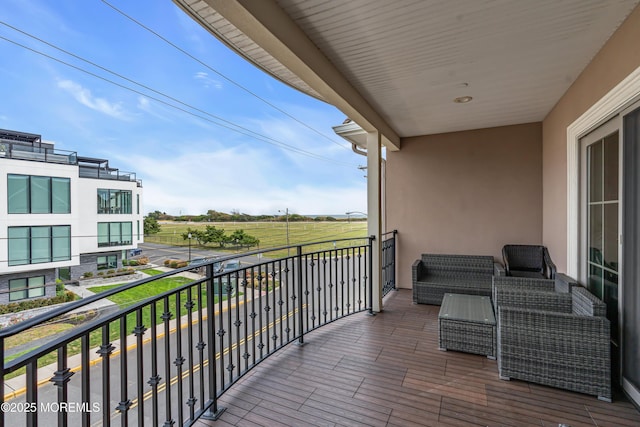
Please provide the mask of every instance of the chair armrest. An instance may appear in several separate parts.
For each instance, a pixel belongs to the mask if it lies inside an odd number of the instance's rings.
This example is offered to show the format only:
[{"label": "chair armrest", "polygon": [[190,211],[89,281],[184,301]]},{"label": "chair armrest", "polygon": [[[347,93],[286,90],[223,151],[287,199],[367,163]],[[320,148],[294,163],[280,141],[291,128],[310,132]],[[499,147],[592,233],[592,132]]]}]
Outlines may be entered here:
[{"label": "chair armrest", "polygon": [[502,255],[504,264],[505,276],[510,276],[510,269],[507,251],[507,246],[504,246],[502,249]]},{"label": "chair armrest", "polygon": [[563,273],[556,273],[555,280],[555,288],[556,292],[571,293],[574,286],[579,286],[577,281]]},{"label": "chair armrest", "polygon": [[503,277],[501,276],[506,276],[506,271],[502,264],[498,262],[494,262],[494,276]]},{"label": "chair armrest", "polygon": [[551,279],[555,279],[557,271],[556,267],[551,258],[547,248],[545,247],[543,251],[543,258],[545,266],[545,271],[544,269],[545,276],[546,276]]},{"label": "chair armrest", "polygon": [[606,317],[606,304],[594,295],[589,292],[586,288],[580,287],[576,287],[571,293],[573,305],[573,312],[576,314],[581,315],[601,317]]},{"label": "chair armrest", "polygon": [[417,259],[412,265],[412,278],[414,283],[420,279],[423,275],[426,269],[424,265],[420,259]]}]

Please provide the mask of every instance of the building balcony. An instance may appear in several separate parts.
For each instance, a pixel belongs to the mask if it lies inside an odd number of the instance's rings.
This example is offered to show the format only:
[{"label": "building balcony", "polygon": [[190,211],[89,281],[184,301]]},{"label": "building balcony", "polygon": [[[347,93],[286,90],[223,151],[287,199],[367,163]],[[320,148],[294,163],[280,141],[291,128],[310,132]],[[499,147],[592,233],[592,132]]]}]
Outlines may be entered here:
[{"label": "building balcony", "polygon": [[200,420],[197,426],[264,425],[313,425],[420,426],[559,426],[631,426],[640,424],[640,412],[620,395],[610,404],[594,397],[516,380],[506,381],[499,379],[496,361],[479,355],[438,351],[438,306],[413,304],[411,290],[402,289],[389,294],[384,301],[384,311],[373,316],[358,314],[335,322],[307,335],[304,347],[289,346],[256,368],[220,398],[219,405],[227,408],[217,422]]},{"label": "building balcony", "polygon": [[111,180],[136,182],[138,187],[142,186],[141,181],[136,179],[135,173],[121,171],[116,168],[110,167],[108,160],[88,157],[78,157],[79,175],[82,178],[89,178]]},{"label": "building balcony", "polygon": [[[499,380],[496,361],[478,355],[438,351],[438,306],[413,304],[411,290],[395,288],[395,233],[384,235],[379,289],[373,289],[373,239],[334,241],[247,253],[251,261],[234,270],[214,271],[213,261],[202,268],[184,267],[103,292],[0,331],[2,398],[8,408],[30,408],[21,412],[0,411],[0,425],[33,425],[47,417],[48,424],[69,425],[275,425],[422,425],[639,425],[640,413],[619,394],[611,404],[592,397],[524,382]],[[34,328],[47,327],[85,307],[137,288],[143,296],[90,319],[11,360],[4,358],[11,338]],[[187,281],[159,291],[160,282],[177,274],[188,276]],[[386,293],[382,311],[373,315],[373,301]],[[281,258],[268,258],[269,252],[290,248],[291,255]],[[237,253],[216,262],[237,257]]]},{"label": "building balcony", "polygon": [[89,157],[78,156],[76,151],[56,150],[52,143],[42,142],[40,135],[19,132],[0,129],[0,159],[4,158],[8,159],[32,161],[47,163],[79,166],[79,177],[123,181],[131,181],[136,182],[138,187],[142,187],[142,182],[136,178],[136,174],[132,172],[125,172],[109,166],[108,160]]},{"label": "building balcony", "polygon": [[70,165],[77,165],[77,153],[72,151],[58,150],[51,147],[30,145],[5,141],[0,141],[0,159],[4,158],[8,159],[32,161],[57,164]]}]

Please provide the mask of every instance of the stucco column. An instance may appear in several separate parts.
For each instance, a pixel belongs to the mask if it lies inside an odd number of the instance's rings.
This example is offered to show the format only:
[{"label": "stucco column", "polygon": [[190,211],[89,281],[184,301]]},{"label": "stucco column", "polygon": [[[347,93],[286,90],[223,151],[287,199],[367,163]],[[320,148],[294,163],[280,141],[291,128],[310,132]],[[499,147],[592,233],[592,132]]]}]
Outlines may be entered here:
[{"label": "stucco column", "polygon": [[382,308],[382,303],[381,282],[382,276],[381,272],[382,262],[381,246],[382,230],[382,215],[381,192],[382,188],[381,181],[381,134],[376,131],[367,133],[367,215],[368,235],[375,238],[372,245],[372,276],[370,279],[373,284],[373,312],[380,312]]}]

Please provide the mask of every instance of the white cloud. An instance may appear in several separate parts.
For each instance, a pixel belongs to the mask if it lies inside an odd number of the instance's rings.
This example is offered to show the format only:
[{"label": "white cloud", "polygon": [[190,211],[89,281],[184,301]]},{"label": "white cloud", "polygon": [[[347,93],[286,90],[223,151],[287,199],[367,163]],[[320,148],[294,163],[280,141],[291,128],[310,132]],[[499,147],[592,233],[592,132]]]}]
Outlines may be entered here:
[{"label": "white cloud", "polygon": [[91,109],[121,120],[129,120],[129,118],[119,103],[113,103],[103,98],[93,96],[90,90],[85,88],[79,84],[69,80],[62,80],[58,82],[58,86],[69,93],[80,103]]},{"label": "white cloud", "polygon": [[[173,158],[153,159],[143,156],[131,156],[119,159],[118,162],[127,162],[132,170],[143,180],[145,212],[159,210],[174,214],[201,214],[210,209],[227,212],[235,210],[251,214],[264,214],[275,213],[279,209],[289,208],[290,212],[304,214],[339,214],[352,210],[366,210],[366,187],[363,179],[360,185],[355,184],[350,186],[340,182],[317,186],[306,183],[296,184],[300,172],[283,170],[281,164],[271,163],[265,150],[221,149],[211,152],[179,154],[179,146]],[[274,185],[273,181],[281,178],[288,174],[289,185]]]},{"label": "white cloud", "polygon": [[208,73],[204,72],[198,72],[193,76],[196,80],[201,82],[206,89],[211,88],[219,90],[223,88],[223,85],[221,81],[211,78]]},{"label": "white cloud", "polygon": [[136,106],[138,109],[154,117],[164,121],[171,122],[175,121],[166,114],[160,114],[163,109],[166,113],[166,108],[162,108],[165,106],[160,106],[161,108],[156,108],[157,103],[149,101],[151,100],[144,96],[138,96],[138,102]]}]

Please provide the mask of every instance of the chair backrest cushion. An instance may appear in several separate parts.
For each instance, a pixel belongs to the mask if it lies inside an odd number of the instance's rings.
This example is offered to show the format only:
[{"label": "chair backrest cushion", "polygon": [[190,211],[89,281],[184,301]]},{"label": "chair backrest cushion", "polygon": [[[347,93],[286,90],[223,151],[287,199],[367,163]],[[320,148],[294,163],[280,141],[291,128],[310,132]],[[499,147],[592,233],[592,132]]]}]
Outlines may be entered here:
[{"label": "chair backrest cushion", "polygon": [[437,254],[422,254],[422,261],[427,270],[437,274],[437,272],[452,272],[471,273],[493,275],[494,269],[494,260],[492,256],[472,255],[459,255]]},{"label": "chair backrest cushion", "polygon": [[558,293],[554,291],[525,290],[523,289],[511,288],[504,286],[499,286],[494,289],[495,306],[499,309],[506,307],[546,311],[560,313],[572,314],[572,299],[570,294],[564,293]]},{"label": "chair backrest cushion", "polygon": [[544,267],[544,247],[536,245],[505,245],[503,248],[503,256],[505,264],[511,270],[531,271],[542,272]]}]

